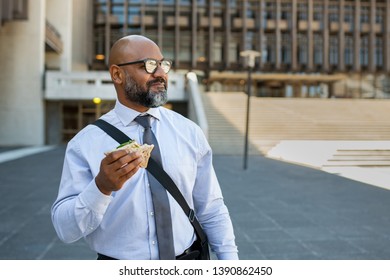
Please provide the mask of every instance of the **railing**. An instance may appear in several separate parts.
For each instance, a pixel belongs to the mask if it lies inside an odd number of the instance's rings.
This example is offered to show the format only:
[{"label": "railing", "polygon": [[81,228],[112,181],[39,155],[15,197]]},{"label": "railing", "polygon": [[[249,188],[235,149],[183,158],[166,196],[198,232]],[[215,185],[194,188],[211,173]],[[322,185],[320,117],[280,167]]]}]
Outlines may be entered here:
[{"label": "railing", "polygon": [[50,100],[91,100],[96,97],[99,97],[104,100],[115,100],[116,95],[109,73],[104,71],[86,72],[72,72],[46,71],[45,92],[45,99]]},{"label": "railing", "polygon": [[196,74],[191,72],[186,75],[187,79],[188,104],[188,117],[200,126],[204,133],[208,139],[208,124],[206,115],[204,109],[203,103],[201,97]]},{"label": "railing", "polygon": [[45,42],[49,48],[49,50],[59,53],[59,54],[62,53],[63,49],[63,42],[62,42],[60,33],[57,30],[50,22],[46,20],[45,40]]}]

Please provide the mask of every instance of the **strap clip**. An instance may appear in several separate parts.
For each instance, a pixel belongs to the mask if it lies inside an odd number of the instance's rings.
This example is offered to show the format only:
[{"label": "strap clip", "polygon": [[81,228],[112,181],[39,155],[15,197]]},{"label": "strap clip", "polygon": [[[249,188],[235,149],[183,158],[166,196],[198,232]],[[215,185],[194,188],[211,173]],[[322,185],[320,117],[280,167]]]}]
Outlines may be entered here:
[{"label": "strap clip", "polygon": [[193,222],[195,217],[195,213],[193,209],[190,209],[190,211],[188,215],[188,217],[191,223]]}]

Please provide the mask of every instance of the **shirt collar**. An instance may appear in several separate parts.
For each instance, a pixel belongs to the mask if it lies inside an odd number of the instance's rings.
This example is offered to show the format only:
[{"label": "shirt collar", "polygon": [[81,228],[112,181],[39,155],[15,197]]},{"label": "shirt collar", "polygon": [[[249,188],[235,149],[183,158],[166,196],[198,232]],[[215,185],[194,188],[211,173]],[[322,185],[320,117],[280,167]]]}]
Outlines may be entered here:
[{"label": "shirt collar", "polygon": [[148,114],[155,118],[155,119],[160,120],[161,115],[160,110],[159,108],[150,108],[147,112],[143,113],[141,113],[128,107],[119,102],[121,101],[117,100],[115,105],[114,110],[119,119],[125,127],[131,124],[137,116],[142,115]]}]

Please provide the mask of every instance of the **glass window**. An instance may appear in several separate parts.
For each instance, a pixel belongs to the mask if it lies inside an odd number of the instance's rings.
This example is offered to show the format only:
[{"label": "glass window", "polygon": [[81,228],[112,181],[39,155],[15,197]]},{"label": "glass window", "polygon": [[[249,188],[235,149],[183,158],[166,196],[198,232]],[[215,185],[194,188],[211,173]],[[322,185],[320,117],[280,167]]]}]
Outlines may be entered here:
[{"label": "glass window", "polygon": [[288,33],[282,33],[281,53],[281,60],[283,64],[291,64],[291,35]]},{"label": "glass window", "polygon": [[329,22],[338,22],[339,20],[339,9],[337,4],[331,4],[333,5],[329,5],[328,12],[329,10]]},{"label": "glass window", "polygon": [[315,33],[313,38],[314,40],[314,64],[320,65],[323,64],[323,39],[322,34],[316,33]]},{"label": "glass window", "polygon": [[375,54],[374,52],[375,58],[375,65],[381,67],[383,66],[383,58],[384,60],[383,53],[383,38],[378,36],[377,35],[375,42]]},{"label": "glass window", "polygon": [[288,26],[290,26],[291,28],[292,20],[292,6],[291,2],[286,3],[282,2],[281,5],[281,19],[287,21]]},{"label": "glass window", "polygon": [[275,34],[266,34],[265,36],[266,52],[264,57],[266,62],[268,63],[275,64],[276,62],[276,49],[275,51],[276,41]]},{"label": "glass window", "polygon": [[369,39],[367,35],[365,35],[361,37],[361,41],[360,56],[360,63],[362,66],[366,66],[368,65],[369,51]]},{"label": "glass window", "polygon": [[345,54],[344,52],[345,65],[353,66],[353,48],[354,47],[353,42],[353,37],[348,35],[349,36],[345,36]]},{"label": "glass window", "polygon": [[363,23],[369,23],[370,19],[369,13],[370,15],[370,10],[369,6],[362,6],[361,9],[360,22]]},{"label": "glass window", "polygon": [[222,62],[223,52],[223,37],[224,37],[221,32],[218,32],[214,38],[213,45],[213,62],[217,62],[218,63]]},{"label": "glass window", "polygon": [[298,12],[298,20],[304,20],[304,21],[308,20],[308,6],[306,0],[305,3],[298,3],[298,8],[297,6]]},{"label": "glass window", "polygon": [[163,55],[169,59],[173,59],[175,58],[174,54],[175,46],[175,38],[174,31],[172,30],[164,30],[163,38],[162,43],[162,47],[161,47]]},{"label": "glass window", "polygon": [[273,2],[266,2],[265,9],[265,18],[268,19],[276,19],[276,3],[272,1]]},{"label": "glass window", "polygon": [[191,33],[188,31],[184,31],[184,30],[180,32],[180,36],[179,57],[180,61],[186,62],[190,62],[191,60],[191,45],[192,47]]},{"label": "glass window", "polygon": [[339,51],[338,44],[338,37],[336,36],[330,36],[330,41],[329,39],[330,44],[329,51],[329,63],[332,65],[338,65],[338,60],[339,62],[338,55],[338,49]]},{"label": "glass window", "polygon": [[307,34],[302,33],[298,33],[298,63],[301,64],[307,64],[308,58],[308,45]]}]

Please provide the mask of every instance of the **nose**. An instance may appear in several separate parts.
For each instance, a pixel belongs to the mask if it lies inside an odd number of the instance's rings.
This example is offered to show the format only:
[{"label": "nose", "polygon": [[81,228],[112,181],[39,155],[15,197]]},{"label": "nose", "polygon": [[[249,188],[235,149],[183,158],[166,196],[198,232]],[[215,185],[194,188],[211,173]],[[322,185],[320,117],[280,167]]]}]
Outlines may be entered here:
[{"label": "nose", "polygon": [[157,67],[155,73],[153,75],[157,77],[158,76],[166,77],[167,74],[164,71],[161,66],[161,62],[160,61],[157,65]]}]

